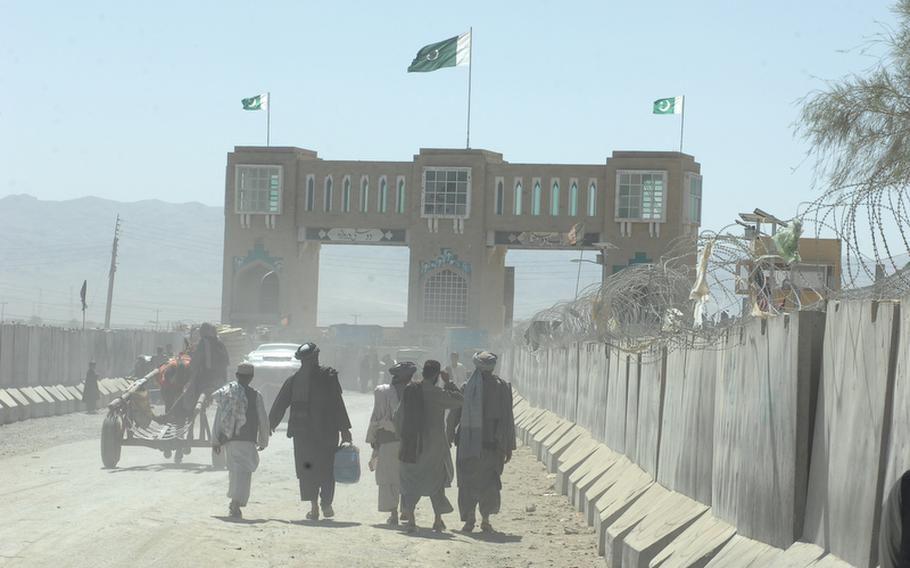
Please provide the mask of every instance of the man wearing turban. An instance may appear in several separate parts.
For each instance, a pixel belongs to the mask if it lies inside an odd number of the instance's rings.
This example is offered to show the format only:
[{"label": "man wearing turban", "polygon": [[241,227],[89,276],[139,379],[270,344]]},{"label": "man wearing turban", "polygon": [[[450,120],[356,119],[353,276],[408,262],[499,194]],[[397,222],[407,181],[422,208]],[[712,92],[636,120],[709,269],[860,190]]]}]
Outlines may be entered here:
[{"label": "man wearing turban", "polygon": [[499,512],[501,499],[501,477],[505,464],[510,460],[516,445],[511,386],[493,373],[497,360],[496,354],[485,351],[474,355],[473,361],[475,369],[463,388],[464,398],[463,406],[449,413],[448,424],[449,437],[457,444],[456,465],[458,489],[458,504],[464,532],[472,532],[476,523],[476,512],[478,507],[482,518],[481,529],[485,532],[494,532],[488,517]]},{"label": "man wearing turban", "polygon": [[351,442],[350,422],[343,399],[337,371],[329,367],[319,366],[319,348],[313,343],[308,343],[299,347],[294,357],[301,361],[301,368],[284,382],[268,415],[272,433],[282,421],[286,412],[291,407],[286,436],[293,438],[296,471],[299,482],[301,500],[311,502],[311,511],[305,516],[310,520],[318,520],[320,504],[324,516],[330,518],[334,516],[333,501],[335,488],[334,467],[334,456],[339,444],[339,434],[343,442]]}]

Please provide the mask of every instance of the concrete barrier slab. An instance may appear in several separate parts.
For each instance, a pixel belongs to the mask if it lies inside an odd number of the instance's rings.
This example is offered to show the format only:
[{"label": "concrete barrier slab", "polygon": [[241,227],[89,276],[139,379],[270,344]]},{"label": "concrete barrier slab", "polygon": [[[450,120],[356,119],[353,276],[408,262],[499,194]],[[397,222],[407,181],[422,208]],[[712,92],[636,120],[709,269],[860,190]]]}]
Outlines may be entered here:
[{"label": "concrete barrier slab", "polygon": [[539,432],[551,428],[560,421],[559,417],[550,411],[546,411],[534,425],[528,428],[525,434],[525,443],[530,446],[534,436]]},{"label": "concrete barrier slab", "polygon": [[558,466],[558,457],[572,441],[585,434],[585,430],[576,425],[573,425],[561,435],[548,438],[541,447],[542,460],[550,473],[554,472]]},{"label": "concrete barrier slab", "polygon": [[672,498],[673,494],[657,484],[654,484],[649,488],[609,525],[602,524],[604,539],[604,556],[609,567],[623,567],[622,561],[623,543],[625,538],[650,512],[659,510],[664,505],[666,501]]},{"label": "concrete barrier slab", "polygon": [[6,391],[16,402],[20,409],[20,420],[24,420],[33,417],[33,412],[32,405],[29,398],[16,387],[7,387]]},{"label": "concrete barrier slab", "polygon": [[851,565],[833,554],[828,554],[812,565],[812,568],[853,568]]},{"label": "concrete barrier slab", "polygon": [[891,487],[884,487],[878,464],[886,462],[888,448],[880,447],[884,439],[883,423],[892,424],[885,409],[890,409],[893,402],[894,370],[891,366],[892,349],[898,349],[898,305],[883,302],[877,305],[870,301],[829,303],[822,361],[822,378],[819,384],[804,529],[802,539],[814,543],[860,568],[872,568],[881,498]]},{"label": "concrete barrier slab", "polygon": [[695,568],[702,567],[709,562],[736,533],[735,528],[728,524],[714,517],[709,512],[701,516],[669,544],[660,551],[649,564],[649,568]]},{"label": "concrete barrier slab", "polygon": [[581,511],[584,515],[589,525],[594,526],[597,521],[595,517],[599,515],[600,511],[597,507],[597,503],[606,491],[622,480],[638,477],[649,482],[648,476],[640,477],[643,471],[620,453],[618,458],[590,487],[586,489],[581,499],[582,505]]},{"label": "concrete barrier slab", "polygon": [[605,457],[601,458],[597,464],[589,470],[587,474],[577,481],[571,492],[573,496],[573,504],[579,512],[584,512],[585,495],[590,488],[607,472],[619,461],[622,455],[611,451],[607,448],[608,453]]},{"label": "concrete barrier slab", "polygon": [[781,554],[781,550],[766,544],[743,537],[736,534],[704,568],[756,568],[760,566],[766,566]]},{"label": "concrete barrier slab", "polygon": [[577,504],[578,492],[577,490],[580,480],[584,478],[593,472],[601,473],[609,468],[615,458],[615,453],[602,444],[598,444],[594,452],[575,468],[575,470],[568,474],[567,487],[567,495],[573,504]]},{"label": "concrete barrier slab", "polygon": [[64,388],[73,396],[76,403],[76,411],[84,409],[84,404],[82,402],[82,394],[76,386],[69,385]]},{"label": "concrete barrier slab", "polygon": [[523,432],[533,425],[540,416],[545,412],[543,409],[533,408],[528,411],[527,413],[523,414],[521,418],[516,420],[516,428]]},{"label": "concrete barrier slab", "polygon": [[61,385],[56,385],[56,388],[61,394],[67,398],[68,404],[69,412],[74,412],[78,410],[80,406],[80,399],[78,399],[68,387]]},{"label": "concrete barrier slab", "polygon": [[[774,559],[773,568],[804,568],[814,567],[819,559],[825,556],[826,552],[817,545],[801,542],[796,542]],[[767,568],[772,568],[770,564]]]},{"label": "concrete barrier slab", "polygon": [[31,387],[22,387],[18,389],[28,399],[31,411],[30,417],[34,418],[39,417],[44,417],[49,416],[52,412],[51,405]]},{"label": "concrete barrier slab", "polygon": [[661,506],[648,513],[623,539],[622,550],[622,567],[627,568],[648,568],[651,561],[662,549],[668,545],[707,511],[708,507],[679,493],[671,492],[670,496],[665,500]]},{"label": "concrete barrier slab", "polygon": [[576,469],[590,456],[598,449],[599,443],[590,438],[577,440],[559,459],[559,466],[557,469],[557,487],[563,496],[568,494],[568,477]]},{"label": "concrete barrier slab", "polygon": [[553,430],[536,445],[536,455],[538,459],[545,462],[544,456],[549,447],[553,445],[559,438],[571,429],[573,423],[564,420]]},{"label": "concrete barrier slab", "polygon": [[655,484],[651,478],[636,466],[641,475],[635,475],[633,470],[628,471],[624,477],[604,493],[595,505],[596,509],[594,526],[598,539],[598,551],[602,556],[605,552],[605,541],[607,529],[623,514],[644,495],[648,493],[649,499],[646,503],[652,503],[656,497],[662,497],[670,492]]},{"label": "concrete barrier slab", "polygon": [[58,391],[54,385],[46,385],[42,387],[54,401],[54,403],[56,410],[56,414],[64,414],[69,413],[71,409],[68,398]]},{"label": "concrete barrier slab", "polygon": [[22,420],[22,409],[18,402],[4,389],[0,389],[0,408],[2,408],[2,416],[0,416],[0,423],[6,424]]},{"label": "concrete barrier slab", "polygon": [[561,418],[556,421],[549,424],[547,428],[538,431],[531,439],[529,443],[532,453],[539,458],[541,449],[544,440],[546,439],[555,431],[565,427],[567,422]]}]

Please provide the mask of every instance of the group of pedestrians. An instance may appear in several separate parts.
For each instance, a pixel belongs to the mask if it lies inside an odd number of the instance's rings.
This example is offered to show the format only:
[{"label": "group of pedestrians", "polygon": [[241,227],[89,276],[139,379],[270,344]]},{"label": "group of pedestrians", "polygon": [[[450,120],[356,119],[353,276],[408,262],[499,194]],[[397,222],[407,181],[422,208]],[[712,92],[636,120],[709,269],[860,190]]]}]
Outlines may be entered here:
[{"label": "group of pedestrians", "polygon": [[[418,376],[415,363],[401,362],[390,369],[391,384],[376,387],[374,407],[366,440],[374,448],[370,466],[375,471],[379,494],[378,511],[390,513],[386,523],[394,526],[403,521],[410,532],[416,530],[415,506],[422,497],[429,497],[434,511],[433,531],[446,530],[442,516],[455,510],[444,493],[457,475],[459,511],[465,533],[475,529],[478,508],[481,516],[481,529],[486,532],[494,531],[489,517],[500,510],[501,475],[515,448],[515,436],[511,386],[493,373],[497,358],[493,353],[484,352],[474,355],[475,370],[460,389],[437,360],[427,360]],[[450,447],[456,445],[456,459],[453,467]],[[458,368],[457,357],[449,368]]]},{"label": "group of pedestrians", "polygon": [[[404,522],[409,531],[417,530],[416,507],[421,498],[429,497],[434,513],[433,530],[446,530],[442,516],[455,510],[445,494],[457,475],[459,510],[465,533],[475,529],[478,509],[481,517],[480,530],[493,532],[490,515],[500,512],[501,475],[515,448],[515,436],[511,386],[493,373],[497,355],[484,352],[474,355],[474,371],[463,385],[457,385],[437,360],[426,360],[419,374],[416,364],[404,361],[389,368],[390,383],[375,387],[374,407],[366,438],[373,450],[369,465],[376,475],[379,510],[389,514],[387,521],[391,526]],[[295,466],[301,501],[309,503],[308,520],[334,517],[335,454],[341,442],[352,443],[351,427],[336,370],[319,364],[319,348],[309,342],[298,349],[295,355],[302,367],[285,381],[267,414],[261,394],[251,386],[255,368],[246,362],[238,366],[235,380],[215,391],[212,396],[218,406],[213,426],[213,442],[216,452],[224,451],[229,475],[229,516],[240,519],[249,498],[252,475],[259,465],[258,452],[267,448],[270,436],[289,412],[287,434],[293,441]],[[454,464],[451,451],[452,443],[457,447]],[[449,369],[461,367],[455,359]]]}]

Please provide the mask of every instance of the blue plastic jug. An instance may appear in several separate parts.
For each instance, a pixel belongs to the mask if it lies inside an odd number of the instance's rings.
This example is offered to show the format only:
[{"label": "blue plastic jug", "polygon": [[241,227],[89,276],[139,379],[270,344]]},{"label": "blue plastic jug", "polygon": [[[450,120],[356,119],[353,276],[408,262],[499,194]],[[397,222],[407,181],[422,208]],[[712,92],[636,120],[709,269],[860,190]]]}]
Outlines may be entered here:
[{"label": "blue plastic jug", "polygon": [[336,451],[334,459],[334,475],[336,483],[349,484],[353,484],[358,482],[361,474],[360,457],[359,450],[356,446],[349,444],[342,444]]}]

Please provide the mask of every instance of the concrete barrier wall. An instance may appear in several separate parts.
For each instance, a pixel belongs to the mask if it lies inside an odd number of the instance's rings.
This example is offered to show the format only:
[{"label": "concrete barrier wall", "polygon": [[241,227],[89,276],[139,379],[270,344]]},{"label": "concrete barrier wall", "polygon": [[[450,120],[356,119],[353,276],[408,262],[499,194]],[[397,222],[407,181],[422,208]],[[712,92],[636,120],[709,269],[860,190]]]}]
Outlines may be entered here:
[{"label": "concrete barrier wall", "polygon": [[662,419],[658,474],[657,480],[663,485],[708,505],[712,503],[712,488],[714,437],[714,405],[717,361],[720,352],[714,349],[707,349],[693,340],[687,348],[674,348],[666,354],[665,376],[666,387]]},{"label": "concrete barrier wall", "polygon": [[[673,559],[693,558],[692,566],[726,566],[727,559],[768,558],[755,565],[834,566],[874,567],[882,500],[895,480],[910,466],[910,340],[910,309],[902,314],[898,303],[832,302],[826,312],[804,312],[732,328],[721,344],[703,345],[696,338],[666,351],[635,353],[595,344],[531,351],[515,346],[506,359],[513,383],[531,406],[554,409],[538,438],[538,453],[553,471],[561,467],[567,493],[600,532],[601,549],[624,566],[645,566],[648,558],[661,561],[649,566],[689,566]],[[600,443],[614,453],[599,451]]]},{"label": "concrete barrier wall", "polygon": [[[38,418],[59,415],[87,410],[82,400],[82,386],[46,385],[44,386],[33,386],[0,388],[0,426],[32,418]],[[105,406],[129,387],[130,382],[121,378],[103,378],[98,381],[99,390],[98,411],[103,413]]]},{"label": "concrete barrier wall", "polygon": [[96,361],[99,374],[111,376],[128,374],[132,370],[137,354],[154,354],[156,347],[171,343],[175,349],[180,348],[182,340],[180,334],[139,330],[75,330],[44,326],[31,326],[19,324],[2,324],[0,328],[0,386],[70,385],[81,382],[90,360]]},{"label": "concrete barrier wall", "polygon": [[[899,326],[899,305],[865,302],[833,303],[829,308],[825,335],[821,382],[819,392],[811,460],[811,471],[804,540],[815,543],[861,568],[870,568],[877,564],[877,535],[885,481],[885,465],[892,414],[895,380],[892,355],[897,356],[897,343],[901,333]],[[908,440],[898,432],[890,432],[891,448],[905,447]]]},{"label": "concrete barrier wall", "polygon": [[811,399],[818,380],[818,350],[812,349],[822,335],[824,314],[805,312],[800,314],[755,322],[730,332],[723,347],[715,391],[714,452],[712,483],[712,505],[716,516],[736,526],[740,534],[782,548],[788,547],[798,538],[802,530],[808,472],[807,459],[810,436]]}]

